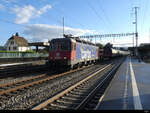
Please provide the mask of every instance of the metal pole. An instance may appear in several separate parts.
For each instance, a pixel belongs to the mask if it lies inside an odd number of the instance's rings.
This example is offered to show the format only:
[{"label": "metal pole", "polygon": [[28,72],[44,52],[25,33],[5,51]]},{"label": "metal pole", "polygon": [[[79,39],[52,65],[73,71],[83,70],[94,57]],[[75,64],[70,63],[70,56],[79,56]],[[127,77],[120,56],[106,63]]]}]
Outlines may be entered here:
[{"label": "metal pole", "polygon": [[133,36],[133,57],[135,53],[134,44],[134,34]]},{"label": "metal pole", "polygon": [[150,27],[149,29],[149,44],[150,42]]},{"label": "metal pole", "polygon": [[133,36],[133,49],[134,47],[134,34]]},{"label": "metal pole", "polygon": [[64,36],[64,16],[63,18],[63,38]]},{"label": "metal pole", "polygon": [[137,25],[137,11],[138,7],[134,7],[135,9],[135,30],[136,42],[136,56],[138,56],[138,38]]}]

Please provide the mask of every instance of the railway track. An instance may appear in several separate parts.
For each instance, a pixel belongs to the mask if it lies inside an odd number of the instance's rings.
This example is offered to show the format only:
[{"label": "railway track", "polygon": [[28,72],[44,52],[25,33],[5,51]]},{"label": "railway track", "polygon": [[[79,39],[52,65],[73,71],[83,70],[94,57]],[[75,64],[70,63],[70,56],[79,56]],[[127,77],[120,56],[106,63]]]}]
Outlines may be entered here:
[{"label": "railway track", "polygon": [[2,80],[9,77],[17,77],[24,76],[29,74],[42,73],[49,71],[48,70],[48,66],[46,65],[45,64],[46,61],[42,60],[43,61],[36,61],[30,62],[20,63],[4,64],[0,65],[0,80]]},{"label": "railway track", "polygon": [[[101,94],[103,93],[107,83],[110,82],[111,79],[113,74],[117,69],[120,65],[121,63],[117,64],[110,64],[106,66],[99,70],[95,70],[97,71],[86,78],[77,83],[61,92],[45,101],[42,103],[32,108],[32,110],[53,110],[74,109],[83,109],[90,108],[89,106],[91,105],[91,101],[94,96],[98,90],[99,89],[104,89],[99,91],[101,91],[100,95]],[[94,102],[96,101],[95,99]],[[90,101],[90,105],[89,103]]]},{"label": "railway track", "polygon": [[[1,84],[0,87],[0,96],[10,94],[8,93],[12,93],[19,90],[23,90],[23,88],[27,88],[35,85],[40,84],[49,80],[51,80],[59,77],[64,76],[68,74],[74,73],[75,72],[80,71],[84,69],[93,66],[91,65],[84,67],[76,69],[77,70],[73,70],[66,72],[58,74],[55,75],[54,73],[57,73],[55,72],[49,73],[49,75],[45,74],[38,75],[34,77],[28,78],[23,80],[19,80],[17,81],[4,84]],[[52,75],[53,73],[54,75]]]},{"label": "railway track", "polygon": [[[52,82],[52,81],[56,81],[59,83],[56,83],[60,86],[56,86],[57,88],[57,90],[55,89],[51,91],[54,92],[49,94],[50,95],[54,93],[58,93],[56,92],[62,89],[58,88],[58,87],[63,86],[63,87],[65,86],[66,88],[66,85],[62,84],[62,85],[60,84],[62,83],[57,81],[62,81],[66,77],[67,80],[68,78],[69,77],[64,75],[67,75],[72,76],[74,80],[75,79],[78,79],[79,77],[74,77],[74,74],[79,74],[78,76],[81,75],[81,78],[83,78],[83,75],[89,73],[85,70],[91,69],[89,70],[93,69],[93,65],[89,65],[89,66],[84,67],[74,70],[73,70],[63,73],[50,76],[46,76],[48,77],[44,79],[37,78],[39,77],[34,77],[39,81],[34,80],[34,83],[32,80],[28,79],[27,81],[25,80],[24,80],[25,82],[18,81],[14,83],[5,84],[1,85],[0,86],[2,86],[0,92],[0,100],[3,100],[0,103],[0,109],[20,109],[20,107],[19,107],[16,106],[16,103],[14,106],[13,104],[17,102],[20,106],[20,103],[20,102],[19,103],[18,102],[19,101],[24,104],[27,104],[22,106],[29,106],[31,109],[32,105],[31,107],[28,102],[24,102],[29,100],[24,99],[26,98],[30,98],[32,102],[32,96],[33,95],[39,96],[39,94],[41,95],[41,88],[44,90],[43,88],[42,88],[44,84],[44,88],[46,84],[49,86],[48,84]],[[46,75],[40,75],[41,78],[45,76]],[[47,94],[49,93],[47,93],[42,91],[42,93]],[[97,65],[97,67],[100,67],[100,65]],[[37,90],[36,92],[31,90]],[[25,94],[27,96],[22,96]],[[21,107],[22,110],[22,108],[25,109],[24,107]],[[29,96],[31,93],[31,97]],[[36,99],[37,101],[40,99]],[[95,65],[94,68],[96,68]],[[70,82],[70,81],[71,80],[67,81]],[[66,80],[65,84],[67,82]],[[23,99],[23,100],[21,99],[22,97]],[[35,93],[37,92],[38,94]],[[78,73],[82,73],[80,74]],[[37,79],[41,79],[39,80]],[[55,87],[55,83],[54,86]],[[38,98],[37,96],[36,98]],[[48,98],[47,96],[46,98]],[[32,104],[34,104],[33,102]],[[52,86],[53,88],[53,85]],[[47,89],[46,90],[47,92]],[[44,97],[45,99],[45,96]],[[41,97],[40,98],[41,100]]]},{"label": "railway track", "polygon": [[[19,97],[25,93],[28,91],[26,90],[37,88],[35,87],[39,88],[42,86],[43,88],[42,84],[48,84],[52,82],[50,81],[59,81],[65,77],[67,78],[67,75],[72,76],[73,76],[73,73],[81,73],[81,76],[88,74],[90,73],[82,70],[90,68],[92,69],[93,68],[94,70],[93,65],[89,65],[91,66],[88,66],[76,69],[77,70],[72,70],[64,73],[54,74],[52,73],[47,75],[45,74],[41,74],[41,75],[30,78],[29,78],[6,84],[1,84],[0,87],[0,100],[3,100],[0,103],[0,109],[13,109],[14,105],[12,103],[11,106],[6,107],[8,106],[4,104],[7,104],[8,103],[8,99],[11,98],[16,101],[17,100],[19,99],[15,98],[18,96],[16,95],[21,95],[17,97]],[[36,104],[32,103],[34,105],[27,105],[30,107],[26,109],[28,109],[33,108],[31,107],[37,105],[37,102]],[[56,91],[58,90],[54,91],[56,90],[52,91],[56,93],[53,94],[57,94],[59,91],[60,90]],[[59,88],[61,85],[61,81],[60,84],[58,82]],[[15,107],[15,109],[19,109],[19,107]],[[75,77],[72,79],[74,79],[79,77]],[[39,102],[43,102],[45,99],[44,100],[40,99],[43,100]],[[95,68],[96,70],[93,71],[99,70]],[[22,102],[23,102],[22,98],[21,101]],[[93,73],[94,72],[89,72],[91,73]],[[103,67],[102,65],[101,69]],[[47,97],[46,97],[44,98],[49,98]],[[22,97],[24,98],[23,95]],[[97,67],[99,67],[98,65]],[[80,77],[82,78],[84,77]],[[38,90],[37,92],[39,92]],[[45,93],[44,91],[43,93]],[[27,104],[29,104],[28,102]],[[58,78],[60,79],[57,79]],[[28,94],[27,95],[28,97]]]},{"label": "railway track", "polygon": [[14,76],[20,76],[20,74],[26,74],[36,72],[42,72],[47,71],[47,66],[45,65],[36,65],[32,66],[22,66],[18,67],[20,66],[16,67],[11,67],[3,69],[0,69],[0,79],[8,77],[13,75]]}]

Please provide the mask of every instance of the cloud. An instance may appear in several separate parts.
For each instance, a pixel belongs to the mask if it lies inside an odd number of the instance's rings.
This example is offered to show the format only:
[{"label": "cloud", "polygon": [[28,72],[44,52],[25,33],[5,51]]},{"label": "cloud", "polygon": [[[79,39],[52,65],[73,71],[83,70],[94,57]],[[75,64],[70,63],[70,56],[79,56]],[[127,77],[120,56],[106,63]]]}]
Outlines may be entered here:
[{"label": "cloud", "polygon": [[0,4],[0,11],[2,9],[3,10],[5,8],[4,5]]},{"label": "cloud", "polygon": [[16,2],[16,0],[2,0],[7,3]]},{"label": "cloud", "polygon": [[45,6],[39,10],[37,12],[38,17],[39,16],[47,11],[47,10],[52,8],[52,6],[51,5],[47,5]]},{"label": "cloud", "polygon": [[30,19],[35,18],[40,16],[47,11],[47,10],[52,8],[52,6],[50,5],[46,5],[43,7],[39,9],[37,9],[31,5],[26,5],[23,7],[19,7],[17,6],[12,9],[13,13],[17,14],[16,15],[15,23],[19,24],[28,23]]},{"label": "cloud", "polygon": [[16,13],[17,18],[15,19],[15,23],[19,24],[26,23],[32,18],[33,18],[34,14],[35,10],[36,11],[34,7],[30,5],[26,6],[22,7],[24,8],[18,7],[14,8],[13,11],[14,12]]},{"label": "cloud", "polygon": [[[26,26],[23,33],[25,33],[23,34],[30,36],[27,38],[31,41],[46,41],[50,40],[54,38],[62,38],[62,33],[63,35],[62,30],[63,32],[62,26],[51,25],[43,24],[33,24],[35,25],[30,25]],[[77,36],[89,34],[92,34],[96,31],[92,30],[79,29],[68,27],[63,28],[65,29],[65,34],[73,34],[71,35]]]}]

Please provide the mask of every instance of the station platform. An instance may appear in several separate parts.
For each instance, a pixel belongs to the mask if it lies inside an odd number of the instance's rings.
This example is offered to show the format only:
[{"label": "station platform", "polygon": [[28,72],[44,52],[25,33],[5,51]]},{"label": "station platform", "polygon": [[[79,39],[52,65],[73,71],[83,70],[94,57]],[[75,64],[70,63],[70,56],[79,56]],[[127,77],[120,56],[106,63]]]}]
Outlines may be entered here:
[{"label": "station platform", "polygon": [[31,64],[33,62],[24,62],[20,63],[16,63],[4,64],[0,64],[0,68],[1,67],[14,66],[18,65],[27,64]]},{"label": "station platform", "polygon": [[150,64],[147,64],[143,62],[140,62],[136,59],[132,59],[129,57],[127,57],[125,61],[123,63],[119,68],[111,82],[103,96],[99,99],[99,102],[95,110],[150,110]]},{"label": "station platform", "polygon": [[46,60],[41,60],[37,61],[33,61],[25,62],[15,63],[1,64],[0,63],[0,68],[5,67],[10,67],[15,66],[26,65],[39,64],[45,64]]}]

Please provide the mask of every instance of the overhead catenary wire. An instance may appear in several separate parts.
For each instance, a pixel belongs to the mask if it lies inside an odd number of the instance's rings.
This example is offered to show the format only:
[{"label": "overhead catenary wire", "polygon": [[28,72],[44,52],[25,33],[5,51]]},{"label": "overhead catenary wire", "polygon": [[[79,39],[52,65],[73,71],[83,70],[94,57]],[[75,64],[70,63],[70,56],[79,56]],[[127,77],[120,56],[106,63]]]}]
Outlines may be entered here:
[{"label": "overhead catenary wire", "polygon": [[[103,19],[96,10],[91,4],[88,0],[86,0],[87,3],[90,8],[94,13],[97,17],[100,23],[101,22],[103,21],[105,24],[105,21]],[[104,26],[107,31],[109,29],[105,27],[107,26]]]},{"label": "overhead catenary wire", "polygon": [[[101,23],[101,18],[98,14],[97,12],[93,7],[88,0],[87,1],[87,3],[90,8],[95,14]],[[96,43],[96,39],[95,37],[95,41]],[[105,27],[105,29],[106,29],[106,28]]]},{"label": "overhead catenary wire", "polygon": [[[29,25],[33,25],[31,24],[19,24],[12,21],[11,21],[5,19],[1,19],[0,17],[0,21],[3,22],[10,24],[17,25],[25,28],[26,27]],[[53,20],[59,24],[62,25],[62,21],[57,19],[53,17],[48,13],[48,15],[51,19],[52,20]],[[13,3],[13,6],[17,6],[15,7],[20,6],[23,5],[18,3]],[[67,27],[74,28],[74,27],[67,24],[64,25]],[[7,8],[7,10],[10,10],[10,8]],[[28,4],[27,1],[26,4]],[[12,4],[12,3],[11,2],[11,4]],[[10,4],[9,3],[9,5],[10,5]],[[43,16],[42,15],[42,17],[43,17]],[[43,19],[42,18],[42,20],[43,20]]]},{"label": "overhead catenary wire", "polygon": [[[92,11],[97,15],[98,18],[102,22],[106,24],[106,21],[104,21],[104,20],[94,6],[94,7],[91,4],[89,4],[91,6]],[[56,21],[57,23],[59,23],[60,25],[62,25],[62,21],[61,20],[62,20],[62,18],[60,18],[60,20],[53,17],[50,13],[46,14],[49,15],[49,17],[51,17],[52,20]],[[27,26],[28,24],[24,25],[24,24],[17,24],[13,22],[10,22],[10,21],[4,20],[5,22],[7,22],[7,23],[16,24],[16,25],[20,25],[20,26]],[[105,16],[105,18],[107,18],[106,20],[107,20],[108,23],[110,23],[108,22],[109,19],[105,13],[105,12],[103,8],[101,10]],[[14,5],[17,5],[19,6],[23,4],[13,3]],[[56,11],[62,13],[62,11],[56,9]],[[71,26],[73,28],[71,25],[65,24],[65,26]],[[67,17],[65,17],[65,20]],[[104,27],[106,27],[105,25]],[[70,16],[69,17],[70,18]],[[28,3],[27,4],[28,4]],[[55,9],[54,9],[55,10]],[[43,16],[44,17],[44,16]],[[44,19],[44,18],[43,19]],[[83,27],[83,26],[82,27]]]},{"label": "overhead catenary wire", "polygon": [[[60,14],[63,14],[61,15],[65,16],[65,20],[69,19],[67,20],[71,20],[74,19],[70,16],[63,15],[65,14],[62,10],[54,8],[54,10]],[[76,20],[75,20],[77,24],[84,28],[86,28],[85,25],[82,24]]]},{"label": "overhead catenary wire", "polygon": [[27,25],[31,25],[29,24],[24,25],[26,24],[18,24],[8,20],[0,18],[0,21],[6,23],[10,24],[17,25],[21,27],[26,27]]},{"label": "overhead catenary wire", "polygon": [[[102,13],[103,13],[105,19],[104,20],[106,20],[107,24],[109,25],[112,31],[112,28],[115,28],[113,27],[112,23],[107,15],[103,7],[102,7],[102,4],[101,4],[102,0],[97,0],[99,5],[99,8]],[[115,37],[113,37],[113,43],[115,39]],[[101,2],[100,1],[101,1]]]},{"label": "overhead catenary wire", "polygon": [[97,0],[99,5],[99,9],[100,9],[104,16],[106,21],[107,21],[108,25],[112,27],[109,28],[113,28],[112,25],[113,27],[112,23],[106,13],[100,1],[101,0]]},{"label": "overhead catenary wire", "polygon": [[[17,25],[17,26],[25,27],[30,24],[18,24],[18,23],[8,20],[6,18],[2,18],[1,16],[0,20],[2,22],[10,24]],[[4,7],[5,7],[5,10],[12,11],[10,10],[10,7],[9,7],[5,5]],[[9,3],[9,6],[10,4],[15,3],[15,5],[17,5],[17,3],[16,2],[11,2],[11,3]],[[12,8],[12,7],[11,7]]]},{"label": "overhead catenary wire", "polygon": [[[63,13],[62,11],[55,8],[52,9],[55,10],[55,11],[60,13],[63,14],[63,16],[65,19],[66,21],[65,26],[71,27],[72,28],[76,28],[74,27],[69,24],[66,23],[68,22],[67,19],[69,20],[68,17],[65,16],[64,15],[64,11]],[[61,22],[62,18],[62,17],[59,19],[61,20],[59,20],[55,18],[51,15],[49,14],[51,13],[47,13],[47,14],[50,18],[52,20],[61,25],[62,25],[62,20]],[[18,2],[12,2],[8,5],[12,4],[14,6],[23,6],[23,4]],[[17,23],[5,20],[3,22],[14,24],[22,26],[26,26],[28,25],[18,24]],[[82,24],[78,22],[77,21],[78,25],[79,25],[83,28],[84,27],[85,29],[85,25]],[[26,5],[31,5],[26,1],[25,1]],[[47,18],[43,18],[43,20],[42,21],[46,19]],[[42,17],[46,17],[44,16],[46,15],[43,16],[42,14]],[[70,16],[69,16],[70,19],[72,17]],[[10,10],[9,7],[8,10]]]},{"label": "overhead catenary wire", "polygon": [[[48,16],[52,17],[53,20],[56,20],[54,21],[62,25],[62,20],[61,22],[63,16],[65,19],[67,23],[68,21],[69,19],[69,21],[73,19],[71,16],[66,16],[64,12],[62,10],[58,9],[55,7],[54,7],[51,9],[62,15],[60,19],[61,20],[59,20],[55,18],[51,15],[48,13]],[[75,23],[83,28],[86,28],[85,25],[84,25],[77,21],[77,20],[76,18],[74,22],[77,22]],[[76,28],[72,26],[74,25],[70,25],[70,22],[69,24],[65,23],[66,26],[74,28]],[[27,5],[29,5],[28,1],[27,0],[25,1]],[[44,17],[43,19],[45,19]],[[40,2],[41,2],[41,1],[40,0]]]},{"label": "overhead catenary wire", "polygon": [[[3,22],[15,25],[19,25],[20,26],[25,27],[29,25],[32,25],[30,24],[19,24],[5,19],[0,18],[0,21]],[[56,22],[60,24],[62,24],[62,21],[58,20],[55,18],[54,18],[50,15],[48,16],[52,18],[50,19],[52,19]],[[21,4],[14,2],[13,1],[13,5],[16,6],[20,6]],[[11,10],[7,7],[4,7],[8,10]],[[12,3],[11,2],[11,4],[12,4]]]},{"label": "overhead catenary wire", "polygon": [[141,24],[141,29],[142,29],[145,23],[145,22],[147,15],[148,8],[149,0],[147,0],[145,6],[145,8],[144,13],[142,17],[143,17],[143,20]]}]

